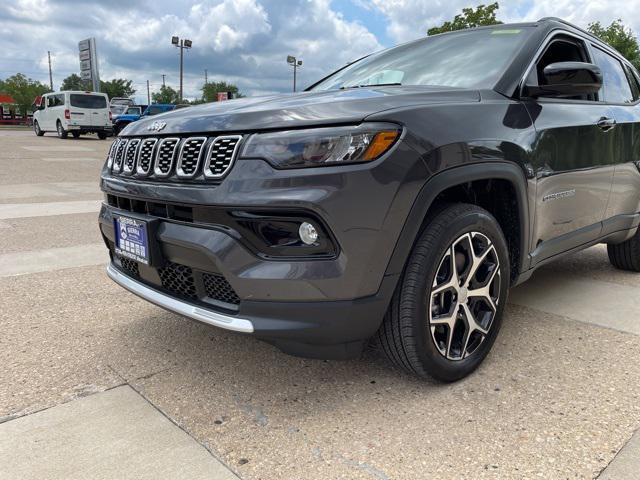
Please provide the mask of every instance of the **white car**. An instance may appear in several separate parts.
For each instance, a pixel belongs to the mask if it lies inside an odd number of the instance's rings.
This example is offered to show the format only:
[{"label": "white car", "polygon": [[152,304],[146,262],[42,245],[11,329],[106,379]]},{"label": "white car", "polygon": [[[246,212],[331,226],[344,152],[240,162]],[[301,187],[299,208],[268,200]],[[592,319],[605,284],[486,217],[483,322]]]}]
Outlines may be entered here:
[{"label": "white car", "polygon": [[66,138],[70,132],[77,139],[81,134],[96,133],[100,139],[104,139],[112,133],[112,124],[107,95],[103,93],[79,91],[63,91],[58,93],[49,93],[42,96],[40,103],[33,115],[33,124],[36,135],[41,136],[46,132],[57,132],[59,138]]},{"label": "white car", "polygon": [[117,116],[124,114],[127,108],[134,105],[135,102],[132,99],[124,97],[115,97],[110,100],[109,107],[114,121]]}]

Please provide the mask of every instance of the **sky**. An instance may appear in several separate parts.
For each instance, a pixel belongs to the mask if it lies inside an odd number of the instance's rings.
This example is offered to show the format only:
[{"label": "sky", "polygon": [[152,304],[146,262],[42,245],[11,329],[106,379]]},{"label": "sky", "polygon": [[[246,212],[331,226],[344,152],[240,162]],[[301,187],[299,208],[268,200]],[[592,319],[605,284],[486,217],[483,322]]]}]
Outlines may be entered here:
[{"label": "sky", "polygon": [[[286,55],[293,55],[304,62],[298,73],[298,89],[304,88],[334,70],[364,55],[424,36],[427,29],[454,17],[461,9],[492,1],[445,0],[232,0],[0,0],[0,79],[19,72],[48,84],[47,50],[51,52],[54,88],[58,90],[64,77],[79,72],[78,42],[84,38],[96,37],[101,79],[125,78],[133,80],[137,101],[146,104],[146,81],[149,80],[152,94],[162,85],[162,73],[169,86],[177,89],[179,82],[179,50],[171,45],[171,35],[193,40],[193,48],[185,52],[184,66],[185,76],[184,97],[193,98],[200,96],[206,68],[209,80],[222,80],[236,84],[242,93],[252,96],[291,91],[293,72],[286,62]],[[497,17],[504,22],[532,21],[547,16],[559,16],[584,28],[593,20],[607,24],[619,18],[636,32],[640,31],[640,0],[511,0],[501,2]]]}]

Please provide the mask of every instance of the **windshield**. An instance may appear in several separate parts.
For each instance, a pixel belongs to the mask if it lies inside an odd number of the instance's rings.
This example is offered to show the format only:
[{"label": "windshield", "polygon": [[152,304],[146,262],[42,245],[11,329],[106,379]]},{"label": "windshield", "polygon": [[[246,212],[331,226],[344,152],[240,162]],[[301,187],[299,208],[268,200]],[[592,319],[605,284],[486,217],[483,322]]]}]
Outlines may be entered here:
[{"label": "windshield", "polygon": [[522,45],[532,30],[530,26],[516,28],[499,27],[467,30],[449,34],[438,35],[406,44],[371,55],[348,66],[322,81],[310,90],[314,91],[388,84],[445,86],[467,88],[489,88],[493,87],[515,53]]},{"label": "windshield", "polygon": [[70,94],[70,105],[74,107],[81,108],[98,109],[103,108],[107,108],[107,102],[105,97],[101,95],[92,95],[74,94]]},{"label": "windshield", "polygon": [[130,107],[126,110],[126,114],[139,115],[141,114],[141,108],[139,107]]},{"label": "windshield", "polygon": [[161,107],[149,106],[145,111],[145,115],[154,115],[162,113],[168,110],[168,108],[166,107]]},{"label": "windshield", "polygon": [[111,105],[129,105],[133,102],[132,101],[131,99],[123,98],[114,98],[110,100]]}]

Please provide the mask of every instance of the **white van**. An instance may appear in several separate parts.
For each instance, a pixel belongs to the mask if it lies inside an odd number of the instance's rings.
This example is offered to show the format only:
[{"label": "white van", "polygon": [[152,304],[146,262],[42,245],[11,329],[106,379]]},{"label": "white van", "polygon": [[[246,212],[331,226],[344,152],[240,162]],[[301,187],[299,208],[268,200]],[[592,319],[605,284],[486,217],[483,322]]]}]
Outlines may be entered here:
[{"label": "white van", "polygon": [[103,93],[80,91],[65,91],[57,93],[49,93],[42,96],[40,103],[33,115],[33,124],[36,135],[41,136],[46,132],[56,132],[60,138],[66,138],[70,132],[76,138],[85,133],[96,133],[100,139],[104,139],[112,133],[111,114],[109,108],[107,95]]}]

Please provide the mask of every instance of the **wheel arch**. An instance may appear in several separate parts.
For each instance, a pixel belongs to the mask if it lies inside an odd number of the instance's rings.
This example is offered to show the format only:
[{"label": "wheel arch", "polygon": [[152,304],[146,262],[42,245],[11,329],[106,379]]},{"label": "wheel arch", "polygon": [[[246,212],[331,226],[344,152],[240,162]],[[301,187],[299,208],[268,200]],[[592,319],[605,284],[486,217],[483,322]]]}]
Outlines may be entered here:
[{"label": "wheel arch", "polygon": [[402,230],[387,268],[386,275],[398,274],[402,272],[413,246],[424,227],[429,214],[436,208],[443,193],[456,188],[460,188],[472,182],[497,180],[507,182],[513,189],[518,215],[517,230],[519,234],[519,245],[516,262],[512,269],[516,271],[512,280],[513,284],[520,283],[520,279],[529,267],[529,238],[530,234],[529,205],[527,191],[527,182],[522,168],[513,162],[503,161],[493,161],[475,164],[458,166],[441,172],[430,178],[422,187],[415,200]]}]

